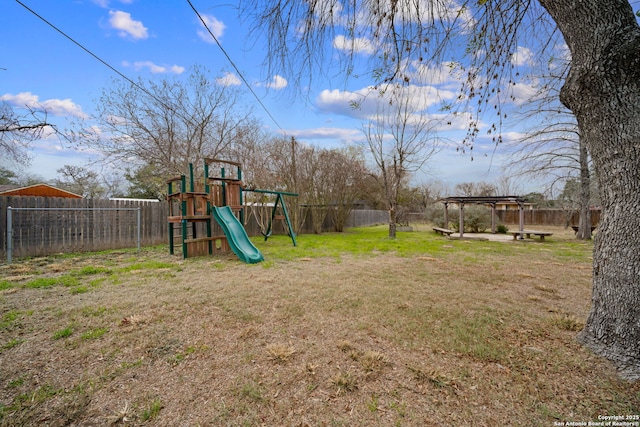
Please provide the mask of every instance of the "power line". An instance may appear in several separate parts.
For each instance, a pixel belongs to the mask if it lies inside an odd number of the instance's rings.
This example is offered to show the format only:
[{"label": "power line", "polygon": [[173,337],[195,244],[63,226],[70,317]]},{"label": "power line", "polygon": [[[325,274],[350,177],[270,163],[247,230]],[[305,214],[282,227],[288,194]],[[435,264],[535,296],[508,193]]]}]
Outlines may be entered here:
[{"label": "power line", "polygon": [[118,70],[102,59],[71,37],[33,10],[19,0],[15,1],[30,12],[66,38],[79,47],[94,58],[114,72],[137,88],[145,93],[158,102],[159,102],[167,108],[172,109],[171,107],[167,105],[161,100],[151,93],[146,89],[138,84]]},{"label": "power line", "polygon": [[197,10],[192,4],[191,0],[187,0],[187,2],[198,17],[204,27],[210,35],[229,62],[238,74],[251,93],[267,114],[276,125],[280,129],[283,134],[287,134],[284,130],[279,124],[278,122],[266,107],[261,100],[254,91],[239,69],[226,51],[221,44],[217,38],[210,29],[203,18]]},{"label": "power line", "polygon": [[[88,49],[49,21],[27,6],[19,0],[15,1],[35,16],[44,22],[74,44],[79,47],[95,59],[114,72],[133,86],[142,91],[161,105],[171,111],[172,111],[188,121],[189,120],[172,107],[152,93],[144,87],[137,83]],[[258,98],[258,102],[259,102],[278,127],[284,133],[284,131]],[[252,90],[242,75],[240,76],[256,98],[257,100],[257,95]],[[211,32],[203,21],[203,23],[216,42],[217,41]],[[227,54],[227,57],[237,71],[237,69]],[[201,20],[203,19],[198,15]]]}]

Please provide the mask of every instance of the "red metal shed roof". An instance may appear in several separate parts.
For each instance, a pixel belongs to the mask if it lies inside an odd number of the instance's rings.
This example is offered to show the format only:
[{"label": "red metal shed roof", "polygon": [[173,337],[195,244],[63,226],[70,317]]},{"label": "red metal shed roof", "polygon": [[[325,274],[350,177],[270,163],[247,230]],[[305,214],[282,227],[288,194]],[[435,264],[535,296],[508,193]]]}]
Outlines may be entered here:
[{"label": "red metal shed roof", "polygon": [[9,186],[0,186],[0,196],[29,196],[52,197],[78,198],[82,198],[82,196],[77,194],[54,187],[47,184],[35,184],[27,187],[11,188],[5,188]]}]

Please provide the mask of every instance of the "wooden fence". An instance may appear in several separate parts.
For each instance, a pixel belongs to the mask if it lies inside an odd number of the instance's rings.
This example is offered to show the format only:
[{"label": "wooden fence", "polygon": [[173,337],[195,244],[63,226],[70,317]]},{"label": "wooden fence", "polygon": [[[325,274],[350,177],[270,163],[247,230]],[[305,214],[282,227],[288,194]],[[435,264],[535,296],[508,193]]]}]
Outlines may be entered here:
[{"label": "wooden fence", "polygon": [[167,207],[164,203],[78,199],[63,198],[15,196],[17,197],[0,197],[0,237],[1,241],[0,252],[1,259],[6,259],[8,246],[7,218],[11,206],[12,257],[39,256],[67,252],[93,251],[159,244],[167,240],[166,216]]},{"label": "wooden fence", "polygon": [[[81,252],[136,247],[139,238],[141,246],[147,246],[168,243],[168,204],[164,202],[121,200],[101,200],[56,198],[45,197],[1,196],[0,201],[0,263],[7,259],[7,208],[12,206],[12,256],[16,258],[70,252]],[[578,213],[561,210],[540,210],[524,211],[526,225],[550,225],[565,226],[578,224]],[[346,224],[346,228],[388,223],[388,212],[378,210],[353,210]],[[250,236],[258,236],[270,215],[270,207],[247,207],[245,215],[245,229]],[[300,225],[297,230],[301,234],[313,232],[311,210],[302,207],[298,215]],[[499,222],[506,224],[518,224],[519,214],[517,210],[497,211]],[[276,221],[273,227],[273,234],[286,234],[283,221]],[[424,222],[424,214],[407,214],[408,222]],[[592,225],[596,226],[600,218],[600,210],[592,210]],[[333,226],[326,218],[323,225],[323,231],[333,231]],[[138,227],[138,208],[140,219]],[[262,225],[258,219],[262,217]]]},{"label": "wooden fence", "polygon": [[[7,237],[7,209],[11,206],[12,258],[49,255],[59,253],[96,251],[123,248],[135,248],[140,240],[140,246],[147,246],[168,243],[168,203],[162,202],[123,200],[101,200],[14,196],[1,196],[0,201],[0,263],[7,259],[8,242]],[[245,229],[250,236],[259,236],[270,215],[270,207],[250,207],[245,214]],[[364,210],[352,211],[346,227],[364,226],[385,223],[387,216],[386,211]],[[310,211],[301,208],[299,233],[309,233],[312,229]],[[273,234],[285,234],[284,221],[275,221],[273,228]],[[324,231],[332,231],[332,225],[325,219]],[[262,218],[262,227],[257,219]],[[138,226],[138,208],[140,219]]]}]

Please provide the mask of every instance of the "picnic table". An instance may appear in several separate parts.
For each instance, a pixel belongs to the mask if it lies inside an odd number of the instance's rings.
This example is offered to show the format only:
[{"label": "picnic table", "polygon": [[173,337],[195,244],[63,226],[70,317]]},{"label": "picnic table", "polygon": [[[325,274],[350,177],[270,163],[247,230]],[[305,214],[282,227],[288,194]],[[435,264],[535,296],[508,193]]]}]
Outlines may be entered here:
[{"label": "picnic table", "polygon": [[546,236],[550,236],[554,233],[550,232],[542,231],[528,230],[524,230],[520,231],[518,229],[517,231],[513,231],[509,232],[513,235],[513,239],[516,240],[520,235],[522,239],[526,234],[526,238],[531,238],[532,235],[540,237],[541,242],[542,240],[543,242]]},{"label": "picnic table", "polygon": [[[579,226],[575,225],[572,225],[571,227],[577,235],[578,229],[579,231]],[[591,232],[593,232],[597,227],[595,226],[591,226]]]}]

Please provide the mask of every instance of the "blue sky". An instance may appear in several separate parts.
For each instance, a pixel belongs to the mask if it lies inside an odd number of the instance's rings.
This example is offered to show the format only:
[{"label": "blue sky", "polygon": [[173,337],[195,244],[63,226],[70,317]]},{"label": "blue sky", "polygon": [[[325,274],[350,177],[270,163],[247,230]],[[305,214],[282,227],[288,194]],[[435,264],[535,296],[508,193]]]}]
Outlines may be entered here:
[{"label": "blue sky", "polygon": [[[129,78],[159,79],[184,74],[193,65],[203,66],[222,77],[221,84],[240,85],[250,103],[252,96],[226,58],[202,26],[199,19],[186,1],[168,0],[21,0],[22,3]],[[350,107],[350,101],[360,99],[371,83],[363,79],[345,82],[343,78],[314,80],[307,97],[301,97],[285,76],[264,74],[264,49],[259,40],[249,42],[249,25],[238,20],[236,7],[230,2],[218,5],[211,0],[192,0],[195,6],[277,123],[272,120],[257,104],[254,110],[266,127],[277,133],[282,129],[302,141],[321,147],[334,148],[363,141],[362,127],[367,115],[375,112],[375,106],[367,101],[357,111]],[[7,1],[0,16],[0,36],[3,43],[0,76],[0,98],[16,107],[41,105],[46,108],[51,119],[62,124],[65,117],[84,117],[90,114],[102,91],[117,74],[48,25],[17,1]],[[416,176],[416,183],[438,180],[451,188],[458,182],[496,181],[501,174],[502,151],[495,149],[489,138],[480,138],[474,148],[474,159],[456,150],[456,143],[463,135],[464,122],[454,119],[452,126],[440,126],[440,134],[452,141],[426,165],[427,172]],[[87,159],[96,159],[98,154],[67,146],[55,138],[47,138],[33,144],[33,161],[28,171],[48,179],[55,178],[57,169],[67,164],[84,166]],[[445,63],[439,67],[414,69],[422,83],[408,89],[407,96],[419,97],[434,117],[449,122],[438,110],[439,103],[454,98],[459,85],[454,76],[442,71],[447,69]],[[529,85],[521,84],[511,90],[516,97],[515,106],[532,92]],[[526,66],[531,52],[523,47],[513,61],[519,66]],[[359,54],[364,59],[374,49],[364,40],[358,40]],[[508,129],[504,135],[507,139],[518,134],[518,129]],[[332,42],[338,51],[345,41],[339,37]],[[523,190],[538,190],[533,183],[525,183]]]}]

